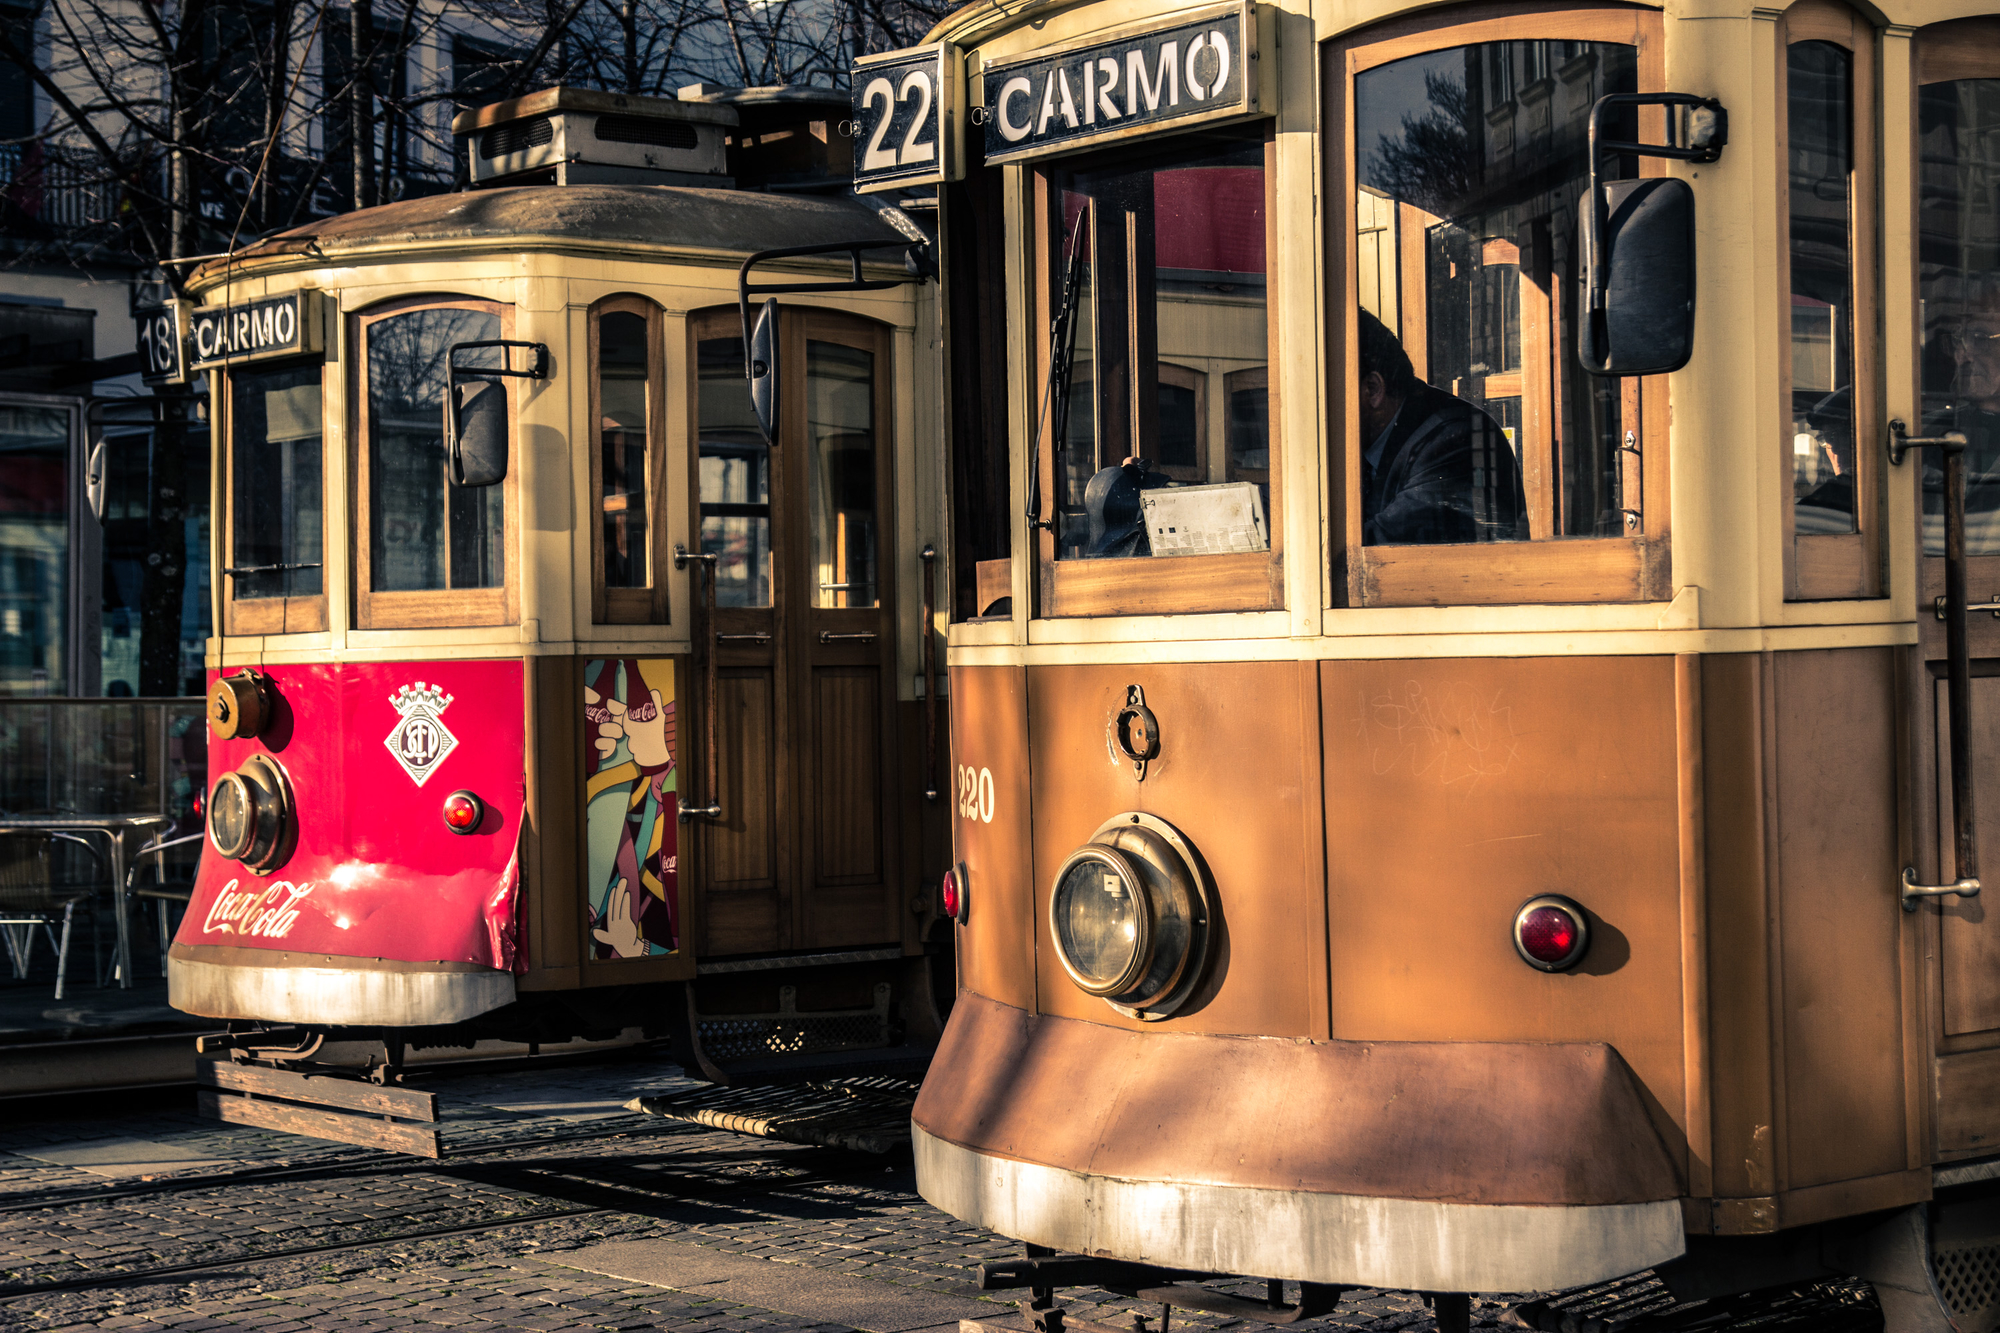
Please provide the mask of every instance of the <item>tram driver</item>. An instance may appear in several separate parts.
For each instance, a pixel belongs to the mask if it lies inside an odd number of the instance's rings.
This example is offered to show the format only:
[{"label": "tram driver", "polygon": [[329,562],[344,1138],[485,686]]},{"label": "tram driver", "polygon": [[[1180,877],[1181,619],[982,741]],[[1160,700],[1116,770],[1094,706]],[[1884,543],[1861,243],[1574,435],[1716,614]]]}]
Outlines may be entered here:
[{"label": "tram driver", "polygon": [[1524,487],[1513,449],[1501,427],[1483,409],[1423,382],[1398,338],[1365,308],[1359,312],[1360,420],[1364,445],[1361,488],[1365,544],[1426,544],[1526,540],[1529,535]]}]

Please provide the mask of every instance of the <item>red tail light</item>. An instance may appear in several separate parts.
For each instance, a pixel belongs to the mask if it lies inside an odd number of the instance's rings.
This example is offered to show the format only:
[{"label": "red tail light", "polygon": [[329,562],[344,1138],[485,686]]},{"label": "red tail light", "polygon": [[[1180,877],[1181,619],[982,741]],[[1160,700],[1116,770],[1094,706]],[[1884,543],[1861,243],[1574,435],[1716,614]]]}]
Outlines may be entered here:
[{"label": "red tail light", "polygon": [[1515,947],[1524,961],[1540,970],[1554,972],[1572,967],[1581,960],[1588,948],[1589,930],[1587,917],[1581,906],[1571,899],[1558,895],[1541,895],[1529,900],[1519,908],[1514,918],[1513,933]]},{"label": "red tail light", "polygon": [[454,833],[464,835],[476,832],[483,820],[485,809],[483,802],[474,794],[467,790],[458,790],[449,795],[443,804],[442,815],[446,827]]},{"label": "red tail light", "polygon": [[960,863],[944,873],[940,887],[943,909],[946,916],[961,925],[966,921],[968,907],[966,875],[964,864]]}]

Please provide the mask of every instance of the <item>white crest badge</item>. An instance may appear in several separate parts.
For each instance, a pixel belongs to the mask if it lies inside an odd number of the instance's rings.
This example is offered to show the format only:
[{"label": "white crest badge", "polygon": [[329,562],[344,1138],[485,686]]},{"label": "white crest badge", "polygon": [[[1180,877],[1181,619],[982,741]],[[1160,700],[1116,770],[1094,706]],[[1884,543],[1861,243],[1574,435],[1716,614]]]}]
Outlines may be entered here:
[{"label": "white crest badge", "polygon": [[459,742],[445,726],[440,716],[454,699],[440,687],[419,682],[399,688],[389,700],[401,719],[385,740],[386,746],[416,785],[422,786]]}]

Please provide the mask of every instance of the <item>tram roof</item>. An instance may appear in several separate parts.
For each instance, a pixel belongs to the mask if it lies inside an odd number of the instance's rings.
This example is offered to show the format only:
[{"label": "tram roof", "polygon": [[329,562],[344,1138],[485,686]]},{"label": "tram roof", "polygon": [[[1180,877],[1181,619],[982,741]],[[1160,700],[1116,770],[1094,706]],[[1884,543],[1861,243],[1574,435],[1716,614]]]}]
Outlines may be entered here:
[{"label": "tram roof", "polygon": [[200,289],[225,280],[228,270],[286,260],[317,264],[335,256],[361,251],[440,248],[460,244],[486,249],[502,242],[531,247],[641,247],[651,250],[748,254],[759,250],[857,240],[896,242],[907,239],[866,205],[850,198],[665,186],[597,185],[542,185],[481,190],[423,197],[334,216],[269,237],[237,252],[228,260],[210,260],[193,273],[190,286]]}]

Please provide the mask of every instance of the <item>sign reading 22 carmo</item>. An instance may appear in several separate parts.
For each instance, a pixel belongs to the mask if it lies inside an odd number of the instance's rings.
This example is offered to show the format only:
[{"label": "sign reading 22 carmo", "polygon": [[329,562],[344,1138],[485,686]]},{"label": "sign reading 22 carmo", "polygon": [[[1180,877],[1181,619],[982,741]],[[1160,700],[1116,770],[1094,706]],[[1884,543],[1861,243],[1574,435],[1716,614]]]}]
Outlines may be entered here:
[{"label": "sign reading 22 carmo", "polygon": [[861,58],[851,70],[854,130],[854,188],[859,194],[903,186],[959,180],[963,172],[961,147],[964,121],[962,62],[958,49],[946,43],[937,43]]}]

